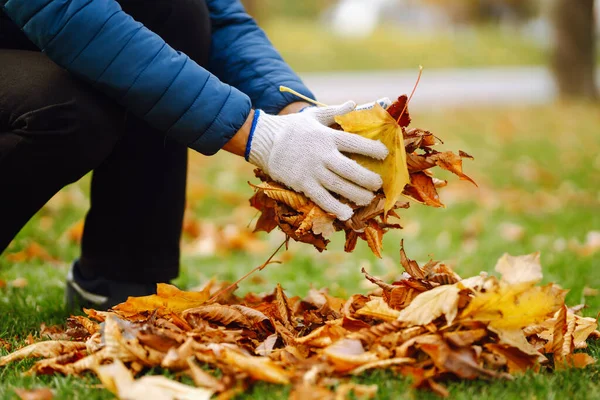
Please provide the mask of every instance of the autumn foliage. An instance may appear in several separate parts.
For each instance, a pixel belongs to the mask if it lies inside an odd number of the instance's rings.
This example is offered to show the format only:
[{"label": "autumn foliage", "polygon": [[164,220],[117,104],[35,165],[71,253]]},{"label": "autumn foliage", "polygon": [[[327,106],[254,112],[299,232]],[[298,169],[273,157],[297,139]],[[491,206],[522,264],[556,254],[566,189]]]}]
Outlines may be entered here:
[{"label": "autumn foliage", "polygon": [[[242,297],[221,290],[227,284],[209,281],[197,292],[184,292],[170,285],[160,284],[156,295],[132,298],[107,312],[85,310],[88,317],[74,316],[67,320],[68,329],[45,328],[41,335],[53,339],[31,344],[0,359],[0,366],[28,357],[39,358],[27,373],[78,375],[90,370],[98,375],[104,386],[121,398],[183,398],[206,399],[217,393],[226,398],[245,390],[256,381],[293,385],[291,399],[303,399],[311,393],[322,399],[344,398],[351,391],[372,397],[378,387],[358,385],[344,379],[374,369],[387,369],[412,378],[414,387],[432,390],[443,396],[448,394],[442,382],[448,379],[509,379],[528,370],[582,368],[596,361],[589,355],[575,350],[587,348],[586,340],[600,338],[596,319],[579,316],[580,307],[569,308],[563,303],[566,291],[554,284],[540,285],[542,274],[538,254],[516,257],[505,255],[495,265],[501,279],[484,274],[463,279],[445,264],[431,261],[422,266],[407,257],[402,247],[401,264],[405,270],[396,281],[388,283],[363,271],[365,278],[375,284],[375,289],[367,295],[355,294],[346,299],[333,296],[325,290],[311,290],[305,298],[287,296],[280,284],[267,295],[247,294]],[[161,376],[133,377],[152,367],[160,367],[191,378],[196,388]],[[209,372],[220,370],[219,376]]]},{"label": "autumn foliage", "polygon": [[371,109],[355,111],[336,118],[336,128],[384,143],[389,151],[388,157],[381,161],[358,155],[351,155],[357,162],[380,175],[384,185],[370,205],[359,207],[345,199],[339,199],[354,208],[354,216],[348,221],[341,221],[321,209],[308,198],[276,182],[259,170],[254,171],[262,183],[253,187],[257,190],[249,203],[261,212],[255,230],[269,232],[278,226],[290,239],[311,244],[320,251],[325,250],[329,242],[327,238],[337,231],[344,231],[346,236],[345,251],[353,251],[359,238],[365,240],[375,255],[381,257],[383,235],[389,229],[401,229],[401,224],[391,221],[390,217],[399,219],[396,210],[409,207],[408,199],[433,207],[443,207],[436,190],[446,185],[446,181],[434,178],[430,169],[436,166],[454,173],[462,179],[476,183],[462,172],[462,158],[473,158],[466,153],[438,152],[432,147],[442,142],[430,132],[416,128],[407,129],[411,120],[407,108],[407,96],[403,95],[386,110],[377,104]]}]

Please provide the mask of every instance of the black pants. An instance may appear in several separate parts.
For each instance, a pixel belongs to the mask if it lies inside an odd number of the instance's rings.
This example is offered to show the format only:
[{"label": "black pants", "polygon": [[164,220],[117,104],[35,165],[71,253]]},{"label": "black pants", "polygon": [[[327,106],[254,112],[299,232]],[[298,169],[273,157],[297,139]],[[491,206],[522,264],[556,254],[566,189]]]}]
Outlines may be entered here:
[{"label": "black pants", "polygon": [[[165,139],[164,135],[128,113],[114,102],[60,68],[33,47],[10,22],[3,18],[0,22],[0,254],[27,221],[59,190],[93,170],[91,189],[91,207],[86,217],[79,268],[85,277],[98,276],[117,281],[146,282],[168,281],[178,276],[182,221],[185,203],[187,148],[181,144]],[[185,53],[201,65],[206,65],[209,56],[211,25],[205,0],[120,0],[125,11],[159,35],[174,48]]]}]

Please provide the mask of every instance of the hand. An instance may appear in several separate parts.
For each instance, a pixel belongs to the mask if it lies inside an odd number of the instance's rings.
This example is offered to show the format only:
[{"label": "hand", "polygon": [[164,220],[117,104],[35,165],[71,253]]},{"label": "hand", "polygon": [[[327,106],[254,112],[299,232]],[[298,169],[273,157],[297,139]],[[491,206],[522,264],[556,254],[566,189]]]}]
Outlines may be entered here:
[{"label": "hand", "polygon": [[380,142],[367,139],[357,135],[335,130],[328,127],[334,123],[335,116],[342,115],[354,110],[355,103],[350,101],[341,105],[318,108],[314,107],[299,113],[282,116],[274,116],[256,110],[246,149],[246,158],[276,180],[307,196],[323,209],[334,214],[342,221],[348,220],[353,214],[352,208],[336,199],[329,191],[340,195],[360,206],[369,204],[374,197],[373,192],[381,187],[382,181],[379,175],[361,166],[356,162],[345,156],[342,152],[360,154],[382,160],[388,155],[388,149]]}]

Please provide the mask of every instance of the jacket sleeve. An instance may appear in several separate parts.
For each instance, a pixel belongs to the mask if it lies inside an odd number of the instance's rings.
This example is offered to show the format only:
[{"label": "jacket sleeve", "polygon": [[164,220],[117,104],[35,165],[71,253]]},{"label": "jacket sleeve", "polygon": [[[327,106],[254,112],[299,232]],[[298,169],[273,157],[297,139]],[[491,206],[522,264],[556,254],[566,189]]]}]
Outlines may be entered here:
[{"label": "jacket sleeve", "polygon": [[282,93],[278,90],[280,85],[287,86],[306,96],[315,99],[311,92],[285,62],[280,55],[274,48],[265,34],[257,25],[255,21],[248,15],[239,0],[207,0],[212,22],[212,45],[209,69],[223,81],[235,86],[250,97],[254,106],[274,114],[292,102],[300,100],[290,93]]},{"label": "jacket sleeve", "polygon": [[0,0],[0,4],[6,13],[47,56],[60,66],[88,81],[126,107],[133,113],[176,140],[204,154],[214,154],[241,128],[251,109],[251,102],[247,95],[224,83],[183,54],[170,47],[158,36],[123,12],[118,3],[113,0]]}]

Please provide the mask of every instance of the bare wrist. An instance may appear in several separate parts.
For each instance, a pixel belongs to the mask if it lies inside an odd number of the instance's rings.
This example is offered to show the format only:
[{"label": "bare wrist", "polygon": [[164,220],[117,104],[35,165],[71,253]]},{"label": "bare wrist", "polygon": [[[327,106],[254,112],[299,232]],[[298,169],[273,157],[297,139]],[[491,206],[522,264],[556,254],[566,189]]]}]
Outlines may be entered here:
[{"label": "bare wrist", "polygon": [[246,150],[247,144],[252,126],[252,122],[254,118],[255,112],[253,108],[248,116],[246,120],[239,131],[223,146],[223,149],[229,152],[239,156],[244,156]]}]

